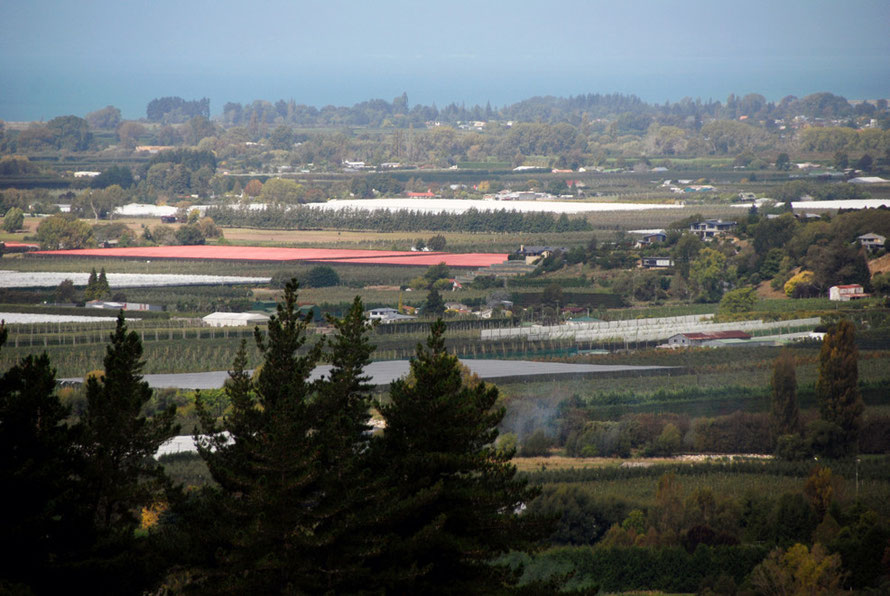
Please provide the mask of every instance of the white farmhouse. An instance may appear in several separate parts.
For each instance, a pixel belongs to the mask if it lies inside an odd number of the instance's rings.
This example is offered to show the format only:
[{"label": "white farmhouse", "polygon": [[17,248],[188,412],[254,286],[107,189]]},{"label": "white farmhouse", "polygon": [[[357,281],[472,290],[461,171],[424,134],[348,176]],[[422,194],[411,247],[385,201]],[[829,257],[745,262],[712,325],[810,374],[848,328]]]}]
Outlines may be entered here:
[{"label": "white farmhouse", "polygon": [[829,287],[829,299],[833,301],[848,301],[865,298],[869,296],[861,285],[857,284],[851,284],[847,285],[840,285]]}]

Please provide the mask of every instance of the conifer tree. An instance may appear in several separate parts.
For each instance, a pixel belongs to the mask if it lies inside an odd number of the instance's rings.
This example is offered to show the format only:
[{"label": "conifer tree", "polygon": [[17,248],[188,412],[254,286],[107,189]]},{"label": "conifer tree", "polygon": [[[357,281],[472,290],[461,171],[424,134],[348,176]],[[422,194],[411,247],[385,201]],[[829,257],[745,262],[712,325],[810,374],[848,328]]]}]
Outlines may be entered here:
[{"label": "conifer tree", "polygon": [[312,592],[352,593],[368,589],[377,581],[369,575],[368,560],[379,552],[381,543],[378,518],[391,492],[386,489],[383,476],[369,464],[371,389],[368,376],[364,373],[374,349],[368,338],[370,327],[360,298],[356,296],[350,309],[343,319],[329,318],[329,323],[337,330],[329,344],[328,358],[332,365],[329,375],[319,384],[314,404],[314,415],[317,422],[316,438],[321,492],[324,496],[318,503],[315,515],[318,520],[316,535],[321,539],[312,556],[316,559],[317,583],[308,586]]},{"label": "conifer tree", "polygon": [[[0,591],[21,589],[21,593],[50,593],[60,591],[65,585],[64,567],[83,540],[90,537],[89,526],[76,516],[74,477],[81,469],[71,430],[64,422],[70,411],[61,404],[55,392],[55,372],[44,353],[40,356],[29,355],[0,377],[0,482],[4,495],[4,505],[0,510],[0,534],[8,546],[0,560]],[[0,326],[0,347],[6,341],[6,330]]]},{"label": "conifer tree", "polygon": [[424,314],[436,316],[440,316],[444,313],[445,309],[444,301],[436,288],[432,288],[429,292],[424,307]]},{"label": "conifer tree", "polygon": [[394,593],[485,593],[500,590],[508,577],[489,564],[494,557],[511,549],[522,549],[538,536],[543,527],[516,512],[538,494],[515,476],[515,467],[510,464],[511,454],[493,448],[504,409],[497,406],[498,390],[481,382],[471,387],[463,383],[458,358],[447,353],[444,342],[445,324],[440,320],[433,324],[425,347],[420,345],[410,365],[413,382],[398,379],[390,387],[390,403],[378,405],[387,425],[380,447],[380,460],[396,493],[391,510],[387,511],[388,541],[378,561],[377,573],[384,578],[387,591]]},{"label": "conifer tree", "polygon": [[316,510],[321,498],[314,426],[310,400],[313,389],[309,377],[320,356],[320,346],[312,346],[305,355],[299,353],[306,341],[306,329],[311,315],[301,316],[296,306],[297,282],[293,279],[285,285],[283,302],[278,304],[277,313],[269,321],[267,339],[256,329],[256,344],[263,354],[263,365],[253,381],[243,369],[246,362],[243,344],[226,389],[232,403],[232,412],[223,425],[229,437],[218,435],[202,446],[201,452],[221,490],[222,507],[234,529],[230,534],[231,541],[222,547],[213,569],[205,570],[214,590],[236,593],[270,593],[285,590],[306,591],[305,584],[316,572],[311,554],[318,547]]},{"label": "conifer tree", "polygon": [[88,279],[87,285],[84,292],[84,298],[87,300],[93,300],[98,298],[97,293],[97,287],[98,279],[96,269],[92,268],[91,272]]},{"label": "conifer tree", "polygon": [[827,333],[823,340],[820,353],[820,367],[816,390],[820,405],[820,415],[823,420],[834,424],[842,430],[844,444],[841,451],[847,454],[855,454],[858,449],[858,435],[864,406],[858,386],[858,351],[855,344],[855,328],[849,320],[843,319]]},{"label": "conifer tree", "polygon": [[797,385],[794,358],[791,353],[786,350],[780,353],[775,362],[771,381],[772,395],[770,420],[772,433],[775,440],[780,436],[798,433],[801,428],[800,417],[797,394]]},{"label": "conifer tree", "polygon": [[169,488],[163,469],[153,457],[159,447],[179,431],[174,423],[175,405],[149,419],[143,413],[144,406],[152,398],[152,389],[141,377],[143,348],[138,333],[128,330],[121,310],[104,359],[104,376],[89,376],[86,385],[86,411],[78,427],[80,448],[86,463],[83,475],[82,499],[85,508],[90,512],[96,536],[92,551],[81,566],[84,573],[96,574],[101,569],[101,581],[96,580],[97,589],[110,592],[136,590],[145,579],[133,532],[138,526],[141,507],[149,505]]},{"label": "conifer tree", "polygon": [[95,298],[100,299],[109,295],[110,293],[110,287],[107,278],[106,272],[104,267],[102,267],[100,273],[96,282]]}]

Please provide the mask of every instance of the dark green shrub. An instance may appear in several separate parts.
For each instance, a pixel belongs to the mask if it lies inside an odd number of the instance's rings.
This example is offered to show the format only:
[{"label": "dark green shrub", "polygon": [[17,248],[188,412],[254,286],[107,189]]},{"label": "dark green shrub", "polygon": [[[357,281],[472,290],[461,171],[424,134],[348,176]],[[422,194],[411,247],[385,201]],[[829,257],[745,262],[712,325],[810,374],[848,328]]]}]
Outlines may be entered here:
[{"label": "dark green shrub", "polygon": [[798,434],[787,434],[779,437],[777,441],[776,457],[790,461],[799,461],[810,458],[812,454],[809,442],[802,436]]},{"label": "dark green shrub", "polygon": [[522,443],[519,453],[521,457],[549,456],[549,451],[552,445],[552,439],[542,429],[538,429],[525,439]]},{"label": "dark green shrub", "polygon": [[312,268],[305,277],[305,286],[315,288],[335,286],[340,285],[340,279],[338,274],[332,267],[325,265],[320,265]]}]

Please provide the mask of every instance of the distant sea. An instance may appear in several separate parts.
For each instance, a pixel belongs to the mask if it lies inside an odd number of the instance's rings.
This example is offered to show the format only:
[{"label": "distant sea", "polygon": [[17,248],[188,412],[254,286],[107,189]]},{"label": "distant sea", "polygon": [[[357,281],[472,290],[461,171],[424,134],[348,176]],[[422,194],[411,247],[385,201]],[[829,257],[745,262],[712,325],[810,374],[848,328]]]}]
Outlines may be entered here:
[{"label": "distant sea", "polygon": [[852,99],[890,98],[890,60],[879,57],[825,59],[792,62],[779,60],[753,67],[743,62],[730,63],[704,58],[696,61],[649,63],[623,68],[616,65],[609,69],[538,69],[485,72],[421,72],[381,73],[352,69],[299,73],[279,70],[241,74],[217,71],[147,73],[110,71],[0,67],[0,119],[8,121],[46,120],[65,114],[83,115],[111,104],[121,109],[125,118],[144,118],[147,102],[156,97],[179,96],[188,99],[211,98],[211,114],[220,114],[226,102],[248,103],[259,98],[273,102],[282,99],[315,106],[348,105],[377,97],[389,101],[406,91],[410,105],[435,103],[440,109],[450,103],[499,107],[539,95],[565,96],[592,93],[631,93],[653,104],[680,100],[686,97],[724,101],[731,92],[740,95],[756,92],[775,102],[788,95],[802,96],[823,90]]}]

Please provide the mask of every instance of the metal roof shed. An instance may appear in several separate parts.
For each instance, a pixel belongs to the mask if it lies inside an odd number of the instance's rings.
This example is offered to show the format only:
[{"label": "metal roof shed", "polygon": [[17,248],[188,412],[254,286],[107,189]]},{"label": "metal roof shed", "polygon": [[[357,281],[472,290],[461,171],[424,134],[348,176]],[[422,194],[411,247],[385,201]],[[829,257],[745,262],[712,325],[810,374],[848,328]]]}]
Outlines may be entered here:
[{"label": "metal roof shed", "polygon": [[207,325],[215,327],[234,326],[248,326],[265,323],[269,321],[270,317],[260,313],[236,313],[216,312],[206,316],[202,319]]}]

